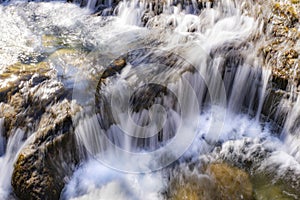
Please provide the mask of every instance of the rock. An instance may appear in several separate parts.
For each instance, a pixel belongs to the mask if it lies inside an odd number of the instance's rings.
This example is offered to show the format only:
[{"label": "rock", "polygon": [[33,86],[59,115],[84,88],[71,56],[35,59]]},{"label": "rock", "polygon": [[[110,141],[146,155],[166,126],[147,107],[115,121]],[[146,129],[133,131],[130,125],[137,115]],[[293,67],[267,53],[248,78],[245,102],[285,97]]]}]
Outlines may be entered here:
[{"label": "rock", "polygon": [[[13,131],[18,128],[30,133],[35,132],[42,115],[49,104],[54,104],[66,98],[70,99],[72,94],[72,82],[69,81],[75,73],[75,66],[80,66],[85,55],[74,49],[56,49],[50,56],[46,58],[41,62],[36,63],[34,62],[25,64],[21,62],[8,66],[1,70],[0,75],[0,87],[0,110],[4,110],[0,114],[0,118],[4,118],[5,133],[5,137],[9,137]],[[63,83],[57,80],[57,76],[65,76],[66,72],[70,75],[66,78],[70,79]],[[73,71],[71,76],[69,71]],[[57,67],[54,70],[53,66]]]},{"label": "rock", "polygon": [[299,191],[295,191],[296,188],[292,189],[288,187],[289,183],[285,182],[277,181],[275,181],[267,177],[267,175],[262,173],[258,173],[260,174],[255,174],[252,178],[253,187],[254,191],[254,198],[257,200],[270,200],[268,199],[277,200],[291,200],[298,199],[297,196],[300,195],[296,193]]},{"label": "rock", "polygon": [[43,61],[46,57],[47,56],[42,53],[38,53],[34,52],[29,53],[23,52],[25,53],[21,53],[18,57],[18,60],[23,64],[35,64]]},{"label": "rock", "polygon": [[71,48],[60,48],[62,49],[58,49],[51,54],[48,59],[51,60],[61,58],[65,58],[71,56],[75,58],[79,56],[82,52],[79,51],[75,49]]},{"label": "rock", "polygon": [[198,176],[194,174],[187,174],[183,172],[180,173],[182,174],[176,174],[179,176],[177,176],[171,180],[168,191],[167,192],[167,199],[174,200],[188,200],[217,199],[218,195],[216,191],[216,186],[212,179],[209,176],[205,175],[200,175]]},{"label": "rock", "polygon": [[13,65],[6,67],[0,74],[0,79],[4,79],[0,83],[0,101],[2,102],[6,102],[8,97],[18,91],[19,87],[18,87],[21,82],[24,81],[30,80],[31,77],[35,74],[37,74],[49,77],[53,76],[53,71],[51,71],[49,64],[45,62],[39,62],[41,63],[33,64],[27,64],[17,63]]},{"label": "rock", "polygon": [[[73,49],[69,48],[57,50],[55,45],[60,45],[55,38],[42,38],[47,41],[43,44],[48,47],[55,46],[54,51],[48,52],[48,55],[41,62],[38,54],[23,55],[19,57],[20,62],[8,66],[1,70],[0,75],[1,82],[0,83],[0,118],[4,118],[4,126],[5,130],[2,132],[7,140],[16,129],[21,129],[25,132],[24,139],[28,140],[22,149],[15,163],[11,182],[16,196],[22,199],[59,199],[61,191],[79,161],[79,156],[73,128],[74,124],[72,118],[80,109],[78,105],[68,99],[72,93],[72,88],[59,81],[57,77],[66,75],[65,63],[72,65],[79,65],[79,59],[84,58],[84,55]],[[62,71],[52,68],[57,66],[62,67]]]},{"label": "rock", "polygon": [[181,171],[171,178],[168,191],[166,195],[168,199],[177,200],[184,200],[182,199],[191,200],[203,200],[201,199],[224,200],[241,199],[248,200],[246,199],[253,200],[253,195],[252,197],[253,191],[252,184],[250,181],[250,177],[248,173],[238,168],[229,165],[224,163],[212,163],[208,164],[202,173],[193,171],[188,172],[185,170]]},{"label": "rock", "polygon": [[211,176],[215,183],[217,188],[217,191],[216,191],[219,195],[219,199],[226,200],[226,199],[230,200],[235,199],[243,199],[247,200],[253,199],[252,195],[253,191],[252,185],[250,181],[250,176],[244,171],[235,167],[230,166],[227,164],[221,163],[218,163],[214,164],[210,164],[207,168],[206,172]]},{"label": "rock", "polygon": [[[112,64],[108,66],[101,76],[100,79],[101,80],[106,79],[106,78],[114,75],[121,72],[121,71],[126,65],[126,60],[123,58],[118,58],[120,59],[116,59]],[[98,87],[100,87],[99,84]]]},{"label": "rock", "polygon": [[[178,103],[178,98],[174,92],[167,88],[168,84],[179,82],[182,76],[186,74],[193,73],[196,69],[190,64],[185,62],[182,58],[171,52],[157,50],[153,51],[150,47],[131,51],[113,61],[104,71],[99,77],[98,84],[96,88],[95,99],[95,110],[98,115],[99,124],[102,129],[107,131],[121,120],[124,120],[114,114],[113,100],[112,102],[113,95],[118,95],[120,102],[124,100],[124,106],[118,108],[118,112],[125,114],[133,118],[135,123],[142,127],[156,125],[156,133],[150,137],[141,137],[142,131],[135,131],[136,135],[131,138],[137,146],[149,149],[157,149],[161,142],[165,142],[174,136],[178,128],[171,117],[173,110],[181,114],[181,108]],[[122,82],[127,84],[133,93],[129,95],[122,91],[113,94],[106,91],[113,89],[108,87],[116,83],[120,78],[123,79]],[[166,112],[166,122],[162,123],[161,113],[156,111],[157,115],[151,118],[148,113],[152,112],[151,108],[155,109],[153,105],[158,104],[165,108]],[[123,70],[130,70],[122,78],[118,74],[121,74]],[[147,65],[152,65],[155,64],[159,67],[151,68],[146,68]],[[157,146],[151,145],[152,143],[147,141],[157,141]],[[140,73],[146,69],[150,71],[146,73]],[[121,86],[127,90],[125,84]],[[136,74],[136,78],[131,74]],[[125,67],[129,64],[128,68]]]},{"label": "rock", "polygon": [[46,108],[49,104],[53,104],[57,102],[67,96],[68,90],[65,89],[62,83],[44,76],[35,74],[27,81],[22,81],[14,94],[8,94],[8,98],[6,103],[0,103],[0,110],[4,111],[0,113],[0,117],[5,117],[5,133],[8,138],[13,131],[13,130],[19,128],[23,129],[25,131],[34,132],[39,121]]},{"label": "rock", "polygon": [[12,185],[15,193],[19,198],[26,199],[59,199],[60,193],[69,177],[72,173],[79,161],[78,150],[74,134],[72,118],[80,109],[77,105],[66,100],[65,100],[47,108],[41,119],[37,130],[34,134],[35,136],[32,140],[20,153],[14,167],[12,178]]},{"label": "rock", "polygon": [[0,103],[0,118],[4,118],[4,127],[3,136],[6,138],[8,138],[9,133],[12,128],[13,130],[12,124],[16,123],[15,122],[15,118],[17,114],[16,110],[11,105],[3,103]]},{"label": "rock", "polygon": [[292,4],[298,4],[300,1],[298,0],[290,0]]},{"label": "rock", "polygon": [[[75,39],[72,35],[66,34],[67,30],[61,30],[59,31],[53,31],[56,33],[50,34],[45,34],[41,36],[41,44],[43,47],[44,55],[47,56],[52,53],[60,49],[67,49],[75,51],[75,49],[85,49],[86,51],[86,48],[79,39]],[[64,34],[63,35],[60,31],[64,32]]]},{"label": "rock", "polygon": [[63,41],[59,38],[53,35],[43,35],[42,38],[42,46],[46,48],[57,48],[64,45]]},{"label": "rock", "polygon": [[262,9],[265,14],[263,18],[264,22],[264,33],[262,36],[266,42],[262,46],[261,50],[264,60],[264,66],[272,69],[272,72],[268,92],[269,93],[266,97],[262,112],[266,119],[276,123],[279,128],[283,126],[287,112],[287,110],[282,108],[281,102],[288,100],[292,105],[295,100],[292,94],[298,89],[295,89],[299,86],[300,80],[299,57],[300,51],[298,43],[300,37],[300,33],[298,29],[299,19],[299,6],[296,1],[276,2],[272,2],[272,7],[269,8],[265,5],[261,3]]}]

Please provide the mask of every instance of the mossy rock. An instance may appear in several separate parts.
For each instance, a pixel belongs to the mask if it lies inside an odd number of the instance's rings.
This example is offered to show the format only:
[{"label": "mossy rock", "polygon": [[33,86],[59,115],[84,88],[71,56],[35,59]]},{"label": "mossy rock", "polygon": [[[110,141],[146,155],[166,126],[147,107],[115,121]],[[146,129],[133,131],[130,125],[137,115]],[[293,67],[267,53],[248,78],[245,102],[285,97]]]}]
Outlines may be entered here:
[{"label": "mossy rock", "polygon": [[256,188],[254,192],[254,196],[256,200],[292,200],[296,199],[292,197],[287,195],[279,186],[268,184],[270,185],[266,185],[259,188]]},{"label": "mossy rock", "polygon": [[207,175],[195,176],[197,175],[188,174],[184,174],[184,171],[182,174],[178,174],[178,176],[173,178],[170,183],[168,192],[167,193],[167,199],[174,200],[188,200],[217,199],[218,195],[215,191],[217,189],[215,184],[211,178]]},{"label": "mossy rock", "polygon": [[253,189],[252,185],[250,181],[250,177],[248,173],[236,167],[234,167],[224,163],[214,163],[216,164],[211,164],[207,167],[206,171],[212,178],[215,182],[219,196],[219,198],[223,200],[227,200],[240,199],[249,200],[253,199]]},{"label": "mossy rock", "polygon": [[298,194],[296,194],[295,188],[290,187],[288,182],[282,182],[277,180],[272,180],[272,178],[262,173],[258,173],[260,174],[255,174],[251,179],[253,186],[255,200],[293,200],[298,199]]},{"label": "mossy rock", "polygon": [[170,182],[169,189],[167,192],[168,199],[177,200],[204,200],[237,200],[241,199],[246,200],[253,200],[253,189],[249,174],[241,169],[234,167],[224,163],[212,163],[207,166],[203,173],[199,172],[196,174],[192,172],[189,173],[183,172],[178,173],[178,177],[173,177]]}]

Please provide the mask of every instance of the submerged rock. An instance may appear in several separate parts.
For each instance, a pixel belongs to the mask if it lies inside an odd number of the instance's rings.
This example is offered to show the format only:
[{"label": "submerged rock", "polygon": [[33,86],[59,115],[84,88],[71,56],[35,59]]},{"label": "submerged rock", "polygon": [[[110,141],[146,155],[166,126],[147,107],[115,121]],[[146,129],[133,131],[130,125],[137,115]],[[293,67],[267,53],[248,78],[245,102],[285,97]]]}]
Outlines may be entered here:
[{"label": "submerged rock", "polygon": [[69,177],[72,173],[79,161],[78,151],[74,133],[72,117],[80,109],[77,105],[66,100],[61,102],[47,108],[41,120],[32,140],[26,147],[22,149],[14,166],[14,169],[12,177],[12,184],[15,194],[22,199],[59,199],[60,193]]},{"label": "submerged rock", "polygon": [[65,45],[63,41],[59,38],[53,35],[43,35],[42,38],[42,46],[45,48],[58,48]]}]

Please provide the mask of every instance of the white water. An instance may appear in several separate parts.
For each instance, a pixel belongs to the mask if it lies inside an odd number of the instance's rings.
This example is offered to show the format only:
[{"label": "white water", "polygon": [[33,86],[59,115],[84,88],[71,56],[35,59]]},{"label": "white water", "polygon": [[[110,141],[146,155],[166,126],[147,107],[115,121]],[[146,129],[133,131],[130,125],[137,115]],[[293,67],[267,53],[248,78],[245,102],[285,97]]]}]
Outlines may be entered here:
[{"label": "white water", "polygon": [[4,129],[4,119],[2,118],[0,118],[0,155],[2,156],[5,152],[5,144]]},{"label": "white water", "polygon": [[[218,142],[223,144],[221,155],[228,155],[232,144],[236,147],[237,154],[243,147],[245,141],[251,141],[252,145],[243,159],[251,159],[251,150],[255,151],[258,146],[273,152],[262,164],[262,171],[276,163],[280,166],[277,174],[283,174],[291,165],[296,173],[300,172],[299,159],[299,139],[296,133],[287,132],[294,123],[298,115],[299,99],[288,117],[281,140],[269,131],[267,125],[261,124],[259,120],[271,71],[262,67],[261,59],[256,57],[256,47],[242,48],[252,35],[261,32],[258,20],[242,14],[239,8],[229,1],[224,1],[216,6],[202,10],[200,16],[192,15],[194,9],[182,10],[178,7],[165,6],[163,15],[152,18],[144,28],[140,19],[146,7],[146,3],[128,2],[123,1],[118,8],[118,16],[104,18],[89,15],[90,11],[71,4],[63,4],[58,2],[44,3],[13,4],[6,7],[1,6],[0,13],[1,21],[0,28],[7,31],[1,33],[0,44],[5,49],[0,49],[0,71],[7,65],[17,62],[18,55],[23,52],[42,52],[50,50],[42,46],[41,36],[45,34],[60,34],[67,38],[65,42],[75,46],[79,43],[92,49],[91,53],[82,55],[77,62],[71,62],[72,58],[49,60],[52,67],[62,74],[73,70],[79,71],[75,86],[73,98],[87,107],[92,105],[96,85],[89,78],[98,73],[115,58],[131,50],[147,47],[154,47],[164,52],[173,52],[195,67],[199,74],[193,75],[187,74],[183,77],[190,81],[190,86],[178,78],[174,78],[177,83],[168,82],[167,86],[177,95],[183,114],[174,109],[165,110],[160,107],[152,108],[161,111],[162,116],[154,115],[153,120],[162,121],[162,125],[142,127],[134,124],[141,117],[149,117],[147,112],[131,116],[126,111],[126,101],[130,93],[128,88],[135,84],[137,88],[148,80],[166,79],[170,72],[152,79],[150,75],[153,69],[146,65],[131,71],[130,64],[105,90],[118,96],[112,100],[115,111],[115,117],[120,124],[113,125],[106,131],[101,129],[97,117],[94,113],[82,119],[76,129],[77,138],[91,154],[87,159],[76,171],[62,193],[62,199],[162,199],[168,182],[161,169],[178,159],[183,168],[188,168],[185,162],[190,159],[194,161],[211,156],[211,160],[218,158],[210,153]],[[10,175],[17,150],[13,150],[12,146],[21,143],[21,134],[16,134],[8,142],[5,154],[0,158],[0,174],[8,174],[7,178],[1,175],[0,185],[2,198],[6,198],[10,191]],[[150,152],[140,147],[130,136],[146,137],[154,134],[162,127],[167,130],[178,128],[176,137],[165,134],[162,144],[156,139],[150,140],[148,146],[157,148]],[[243,57],[244,62],[232,62],[225,70],[223,80],[221,72],[228,55],[233,61]],[[237,51],[225,49],[227,47],[237,47]],[[89,1],[88,7],[92,7],[95,2]],[[104,133],[109,133],[109,141]],[[255,102],[259,107],[254,109]],[[0,126],[4,122],[0,119]],[[267,141],[260,144],[260,140]]]},{"label": "white water", "polygon": [[[22,139],[23,139],[24,135],[24,131],[18,129],[13,136],[11,136],[6,145],[6,147],[5,154],[0,157],[0,174],[1,172],[0,181],[0,198],[3,199],[7,199],[8,197],[11,193],[11,187],[10,183],[13,170],[13,165],[17,157],[19,149],[20,149],[23,143]],[[2,128],[0,125],[0,129]]]},{"label": "white water", "polygon": [[[149,195],[151,199],[163,199],[162,192],[166,190],[168,182],[160,171],[147,174],[134,174],[140,172],[155,171],[166,166],[177,159],[184,163],[187,158],[197,161],[200,157],[209,155],[216,142],[224,143],[220,155],[229,155],[232,144],[236,149],[237,153],[242,150],[246,141],[251,143],[247,153],[243,156],[243,160],[251,159],[251,154],[259,148],[272,152],[270,158],[264,161],[261,169],[266,169],[276,163],[280,166],[279,174],[283,175],[289,165],[279,161],[289,154],[289,147],[270,132],[267,126],[263,126],[258,122],[262,108],[271,71],[270,69],[261,69],[261,60],[256,58],[255,49],[251,48],[233,56],[243,56],[245,59],[244,63],[236,63],[240,66],[231,66],[233,71],[226,71],[224,81],[222,81],[220,71],[225,61],[226,50],[212,59],[205,53],[228,44],[242,45],[252,33],[259,30],[259,25],[253,18],[242,16],[238,10],[231,3],[226,4],[230,12],[224,15],[220,12],[220,8],[209,9],[202,11],[203,19],[181,12],[179,8],[173,6],[174,12],[166,12],[162,16],[154,18],[148,22],[148,26],[152,27],[157,23],[159,27],[166,28],[171,20],[177,27],[171,32],[161,32],[157,39],[164,42],[162,49],[174,51],[192,64],[198,71],[201,78],[197,76],[189,79],[192,83],[192,91],[177,89],[181,92],[174,94],[181,99],[180,106],[185,109],[191,109],[196,112],[192,114],[194,123],[190,124],[182,118],[164,114],[164,120],[175,120],[178,125],[185,127],[176,132],[182,142],[176,143],[176,138],[171,140],[176,144],[173,148],[168,147],[168,143],[162,147],[167,152],[159,151],[152,152],[142,151],[131,154],[137,142],[122,135],[127,134],[139,135],[144,138],[147,134],[129,120],[134,116],[128,116],[121,107],[126,105],[127,100],[118,100],[118,104],[113,104],[116,113],[114,117],[118,123],[118,127],[113,125],[108,131],[109,141],[105,135],[105,131],[101,129],[95,116],[83,120],[77,128],[77,135],[87,149],[94,156],[77,171],[64,193],[66,198],[83,199],[107,198],[120,199],[145,199]],[[131,94],[127,84],[133,86],[135,81],[143,85],[143,78],[127,75],[129,74],[125,68],[118,78],[119,82],[111,81],[105,91],[114,93],[118,97]],[[135,26],[140,26],[141,9],[145,6],[143,4],[139,7],[133,2],[120,4],[120,13],[121,24],[127,24]],[[196,96],[197,103],[201,105],[204,101],[207,88],[202,86],[207,85],[211,103],[216,105],[201,112],[193,109],[198,106],[193,106],[188,98],[181,98],[180,94],[189,97]],[[250,114],[255,102],[258,106],[253,119],[240,113],[246,103]],[[289,156],[290,162],[294,166],[294,170],[299,171],[299,164],[294,156]],[[152,135],[157,130],[147,127],[148,135]],[[181,88],[181,84],[175,85],[169,84],[168,88]],[[192,28],[196,28],[197,32],[192,34],[187,32]],[[100,173],[91,178],[87,178],[93,172]],[[191,142],[185,147],[184,138]],[[134,73],[143,76],[141,72],[137,69]],[[143,73],[152,74],[146,69],[142,69]],[[152,146],[156,145],[157,141],[149,141]],[[207,65],[206,60],[210,60],[211,65]],[[143,178],[151,176],[151,181]],[[157,187],[151,187],[154,181]],[[258,99],[254,98],[258,92]],[[167,124],[167,129],[172,128]],[[266,142],[260,143],[261,139]],[[183,152],[177,151],[182,148]],[[139,117],[145,116],[142,113]]]}]

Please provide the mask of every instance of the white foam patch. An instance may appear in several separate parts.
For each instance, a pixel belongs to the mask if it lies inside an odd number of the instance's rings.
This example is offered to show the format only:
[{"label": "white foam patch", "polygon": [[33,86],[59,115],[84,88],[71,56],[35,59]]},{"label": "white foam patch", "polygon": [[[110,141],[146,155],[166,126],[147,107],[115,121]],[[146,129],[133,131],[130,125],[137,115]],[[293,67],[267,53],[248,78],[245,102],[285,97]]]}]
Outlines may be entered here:
[{"label": "white foam patch", "polygon": [[[188,167],[183,163],[187,160],[196,161],[202,156],[209,155],[213,148],[214,143],[222,139],[222,149],[220,155],[226,155],[231,151],[231,147],[234,146],[234,151],[240,156],[244,156],[242,160],[252,159],[253,153],[260,149],[266,149],[271,152],[274,151],[269,158],[265,160],[261,166],[263,168],[269,167],[278,163],[282,166],[278,170],[284,172],[292,166],[296,166],[297,163],[292,156],[287,156],[282,143],[277,137],[272,136],[270,131],[266,128],[264,128],[254,119],[250,119],[247,115],[230,113],[226,109],[218,107],[214,107],[202,113],[199,117],[200,124],[196,130],[197,136],[189,148],[179,160],[182,164],[181,167]],[[164,177],[162,171],[158,171],[154,173],[144,174],[130,174],[123,172],[117,171],[102,164],[96,160],[90,160],[75,172],[73,177],[65,189],[64,196],[67,199],[105,199],[109,198],[116,199],[163,199],[162,193],[167,185],[167,181]],[[223,127],[218,134],[218,137],[212,139],[209,144],[206,140],[206,136],[211,126],[218,126]],[[126,159],[114,157],[115,162],[120,162],[128,166],[136,166],[140,165],[139,160]],[[144,167],[149,167],[153,158],[149,158],[147,163],[143,162]],[[226,112],[226,118],[218,118],[219,112]],[[245,143],[249,143],[250,147],[244,148]],[[248,152],[241,153],[242,149]],[[300,169],[295,168],[295,170],[300,172]],[[170,148],[170,152],[174,151]],[[106,155],[109,156],[109,151]]]},{"label": "white foam patch", "polygon": [[98,161],[94,160],[90,160],[86,163],[75,172],[72,179],[65,189],[63,196],[67,199],[143,199],[150,200],[161,199],[161,195],[160,193],[165,185],[165,184],[160,173],[138,174],[129,174],[122,172],[117,171],[114,169],[105,166]]}]

